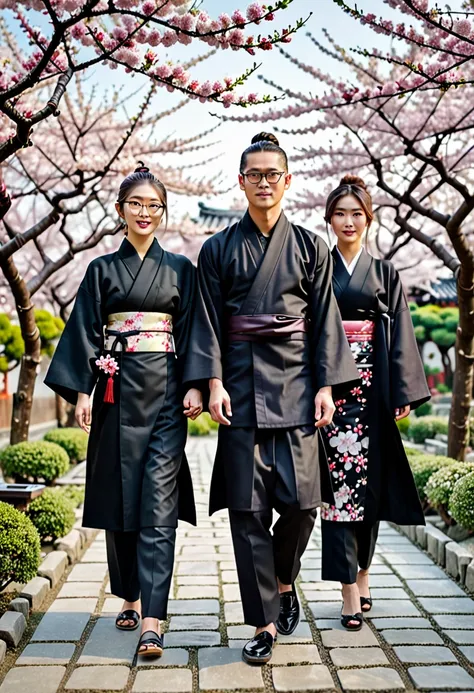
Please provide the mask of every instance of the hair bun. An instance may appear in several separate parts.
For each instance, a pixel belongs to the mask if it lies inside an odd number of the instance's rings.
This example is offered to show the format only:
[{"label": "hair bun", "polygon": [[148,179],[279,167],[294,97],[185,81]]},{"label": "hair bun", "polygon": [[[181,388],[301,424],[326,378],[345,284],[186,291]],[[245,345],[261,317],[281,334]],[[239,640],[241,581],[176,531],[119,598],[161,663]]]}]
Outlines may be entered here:
[{"label": "hair bun", "polygon": [[346,174],[341,180],[339,185],[352,185],[357,186],[367,191],[367,186],[364,180],[360,177],[353,174]]},{"label": "hair bun", "polygon": [[279,141],[277,138],[273,133],[261,132],[254,136],[251,141],[251,145],[259,142],[268,141],[276,145],[277,146],[281,146],[279,145]]},{"label": "hair bun", "polygon": [[145,166],[143,161],[138,160],[138,162],[136,162],[140,165],[134,170],[134,174],[135,173],[145,172],[147,173],[151,170],[149,168]]}]

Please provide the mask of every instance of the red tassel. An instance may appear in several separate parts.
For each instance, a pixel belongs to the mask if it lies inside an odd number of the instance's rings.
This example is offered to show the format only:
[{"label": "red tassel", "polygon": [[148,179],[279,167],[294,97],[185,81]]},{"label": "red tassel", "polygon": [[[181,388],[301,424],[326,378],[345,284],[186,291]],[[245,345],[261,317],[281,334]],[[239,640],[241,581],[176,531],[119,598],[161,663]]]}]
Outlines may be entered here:
[{"label": "red tassel", "polygon": [[105,392],[104,397],[104,402],[107,403],[114,404],[114,388],[113,390],[114,381],[112,376],[109,376],[107,383]]}]

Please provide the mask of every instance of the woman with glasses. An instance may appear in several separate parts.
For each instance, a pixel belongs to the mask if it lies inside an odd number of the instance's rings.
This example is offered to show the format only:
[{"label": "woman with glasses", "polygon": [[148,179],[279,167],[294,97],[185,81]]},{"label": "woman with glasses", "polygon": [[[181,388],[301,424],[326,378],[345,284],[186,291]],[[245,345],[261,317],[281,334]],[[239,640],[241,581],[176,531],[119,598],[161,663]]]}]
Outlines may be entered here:
[{"label": "woman with glasses", "polygon": [[[196,518],[191,478],[184,451],[187,429],[183,408],[182,375],[195,294],[195,270],[189,259],[163,250],[153,235],[167,214],[167,196],[165,187],[146,167],[141,166],[120,185],[116,208],[125,225],[126,236],[117,252],[96,258],[89,266],[78,291],[74,307],[58,345],[45,381],[57,393],[76,406],[76,419],[80,427],[90,433],[87,459],[86,490],[83,519],[84,526],[105,529],[111,592],[124,599],[123,609],[116,619],[116,627],[122,630],[135,630],[141,624],[142,633],[137,652],[146,656],[160,656],[164,650],[159,621],[167,618],[167,604],[173,568],[176,529],[178,518],[195,524]],[[184,397],[185,415],[194,419],[202,410],[200,391],[190,390]],[[95,390],[91,414],[91,392]]]},{"label": "woman with glasses", "polygon": [[[210,512],[228,507],[245,622],[256,627],[255,635],[243,648],[243,659],[250,664],[264,664],[270,660],[277,633],[290,636],[298,625],[300,609],[294,585],[322,497],[332,499],[326,460],[318,457],[318,429],[330,423],[333,413],[332,386],[357,380],[358,375],[344,332],[331,285],[332,262],[327,244],[315,234],[291,223],[282,209],[283,197],[291,182],[287,157],[274,135],[261,132],[241,155],[239,184],[248,201],[248,210],[240,222],[211,237],[203,246],[198,263],[199,290],[185,377],[187,381],[201,379],[202,387],[210,389],[209,409],[214,420],[221,424],[211,487]],[[274,508],[280,516],[271,531]]]}]

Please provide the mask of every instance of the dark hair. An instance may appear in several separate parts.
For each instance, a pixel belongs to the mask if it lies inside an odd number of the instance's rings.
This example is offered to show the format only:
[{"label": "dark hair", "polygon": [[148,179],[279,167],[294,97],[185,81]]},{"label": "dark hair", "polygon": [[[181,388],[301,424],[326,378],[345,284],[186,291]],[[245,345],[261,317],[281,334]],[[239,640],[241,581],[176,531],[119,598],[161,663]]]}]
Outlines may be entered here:
[{"label": "dark hair", "polygon": [[240,172],[243,172],[247,164],[247,156],[250,154],[263,151],[268,151],[277,153],[281,158],[283,168],[288,172],[288,159],[285,151],[280,146],[277,137],[271,133],[261,132],[253,137],[251,141],[251,145],[245,149],[245,150],[242,154],[240,162]]},{"label": "dark hair", "polygon": [[341,180],[338,187],[333,190],[329,195],[326,202],[325,221],[329,223],[339,200],[346,195],[353,195],[358,199],[367,217],[367,226],[369,229],[374,216],[372,205],[372,198],[363,179],[353,174],[347,174]]},{"label": "dark hair", "polygon": [[135,169],[133,173],[127,176],[122,182],[120,186],[117,198],[117,201],[123,211],[123,204],[134,188],[141,183],[150,183],[158,192],[165,208],[164,212],[165,218],[165,229],[168,222],[167,196],[167,192],[163,183],[150,172],[149,168],[146,167],[142,161],[138,161],[139,166]]}]

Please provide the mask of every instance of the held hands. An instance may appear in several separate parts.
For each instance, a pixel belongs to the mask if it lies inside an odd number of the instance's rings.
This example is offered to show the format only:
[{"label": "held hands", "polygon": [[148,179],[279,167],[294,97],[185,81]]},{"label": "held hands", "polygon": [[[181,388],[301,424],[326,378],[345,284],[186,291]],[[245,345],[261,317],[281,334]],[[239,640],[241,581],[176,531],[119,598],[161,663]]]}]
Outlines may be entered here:
[{"label": "held hands", "polygon": [[210,393],[209,408],[211,417],[214,421],[224,425],[230,425],[230,421],[223,413],[223,407],[228,418],[232,416],[230,396],[224,388],[221,380],[217,378],[213,378],[209,380]]},{"label": "held hands", "polygon": [[398,421],[407,417],[410,413],[411,409],[410,405],[405,405],[405,406],[398,408],[395,409],[395,420]]},{"label": "held hands", "polygon": [[201,392],[197,389],[193,388],[186,393],[183,403],[184,407],[184,412],[185,416],[193,420],[195,420],[202,412],[203,405],[202,396]]},{"label": "held hands", "polygon": [[82,430],[89,434],[90,430],[91,422],[91,413],[90,396],[83,393],[79,393],[75,410],[75,417],[76,421]]},{"label": "held hands", "polygon": [[320,428],[329,425],[332,421],[335,410],[334,402],[332,396],[332,386],[327,386],[321,388],[318,392],[315,399],[315,427]]}]

